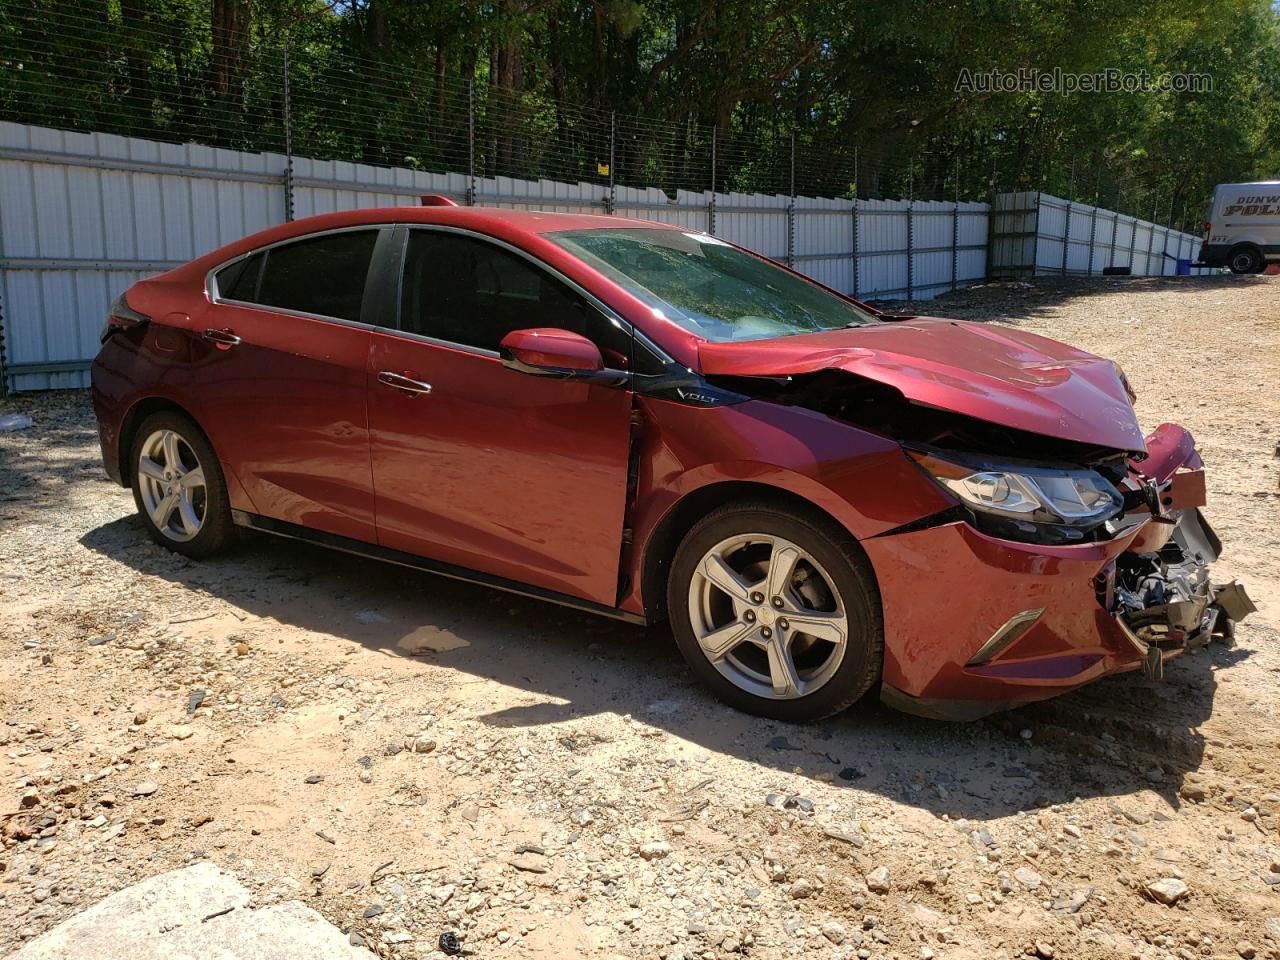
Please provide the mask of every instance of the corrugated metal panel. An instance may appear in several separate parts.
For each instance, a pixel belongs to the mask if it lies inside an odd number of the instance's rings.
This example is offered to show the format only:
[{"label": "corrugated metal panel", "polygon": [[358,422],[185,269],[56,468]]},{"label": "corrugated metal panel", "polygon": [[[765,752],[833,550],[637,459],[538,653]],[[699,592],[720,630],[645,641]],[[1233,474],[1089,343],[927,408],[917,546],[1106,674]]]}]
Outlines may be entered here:
[{"label": "corrugated metal panel", "polygon": [[[86,385],[84,370],[20,373],[21,364],[62,364],[82,368],[96,350],[98,333],[110,300],[133,282],[285,220],[284,155],[247,153],[193,144],[168,144],[102,133],[76,133],[0,122],[0,282],[10,382],[16,390]],[[922,299],[985,276],[989,208],[984,204],[956,204],[918,200],[910,209],[904,201],[857,201],[857,264],[854,260],[854,202],[841,199],[678,191],[673,201],[660,189],[618,186],[614,212],[704,232],[714,220],[716,234],[779,261],[791,256],[797,269],[834,288],[866,297],[905,297],[908,288],[907,227],[910,215],[912,231],[911,291]],[[416,204],[421,193],[442,193],[462,203],[469,185],[468,177],[344,162],[293,158],[293,211],[295,218],[346,209]],[[605,213],[609,189],[599,184],[477,178],[477,202],[500,207]],[[953,233],[959,236],[961,250],[951,250]]]},{"label": "corrugated metal panel", "polygon": [[[1047,194],[1013,193],[997,195],[993,219],[992,274],[1003,275],[1035,272],[1040,275],[1067,274],[1101,274],[1108,267],[1129,267],[1133,275],[1174,275],[1177,259],[1194,259],[1199,249],[1200,238],[1106,209],[1068,201]],[[1213,272],[1205,268],[1192,268],[1195,274]]]}]

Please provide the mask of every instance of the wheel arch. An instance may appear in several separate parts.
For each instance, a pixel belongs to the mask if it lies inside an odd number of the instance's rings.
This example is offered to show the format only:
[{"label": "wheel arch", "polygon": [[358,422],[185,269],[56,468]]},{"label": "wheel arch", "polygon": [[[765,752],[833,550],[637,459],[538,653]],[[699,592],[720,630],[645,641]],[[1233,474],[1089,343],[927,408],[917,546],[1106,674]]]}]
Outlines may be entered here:
[{"label": "wheel arch", "polygon": [[652,623],[667,619],[667,580],[676,551],[686,535],[699,520],[713,509],[730,503],[742,501],[765,501],[788,507],[820,521],[844,537],[863,558],[878,593],[878,585],[873,567],[858,541],[834,515],[803,496],[785,488],[761,482],[736,480],[710,483],[690,491],[669,508],[655,527],[645,546],[641,566],[641,595],[645,615]]},{"label": "wheel arch", "polygon": [[1241,240],[1231,245],[1227,254],[1227,264],[1229,265],[1236,253],[1245,250],[1250,251],[1256,258],[1259,266],[1259,270],[1265,270],[1268,262],[1266,255],[1259,244],[1251,240]]},{"label": "wheel arch", "polygon": [[121,422],[117,451],[122,486],[127,487],[132,485],[134,465],[132,461],[131,453],[138,428],[151,415],[161,412],[174,412],[192,421],[212,446],[208,433],[191,412],[180,404],[170,398],[161,396],[149,396],[137,400],[127,411]]}]

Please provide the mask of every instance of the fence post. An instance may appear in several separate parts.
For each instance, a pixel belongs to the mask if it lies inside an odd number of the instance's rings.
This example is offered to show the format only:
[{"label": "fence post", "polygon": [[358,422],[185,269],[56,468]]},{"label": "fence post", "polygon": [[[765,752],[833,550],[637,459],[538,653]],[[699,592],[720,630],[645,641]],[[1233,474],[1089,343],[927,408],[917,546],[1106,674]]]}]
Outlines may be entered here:
[{"label": "fence post", "polygon": [[1114,267],[1116,233],[1118,232],[1118,224],[1120,215],[1118,210],[1113,212],[1113,228],[1111,236],[1108,267]]},{"label": "fence post", "polygon": [[951,290],[955,291],[958,287],[959,234],[959,223],[960,215],[958,193],[957,189],[957,198],[953,204],[952,229]]},{"label": "fence post", "polygon": [[1144,270],[1144,275],[1148,276],[1152,275],[1152,270],[1151,266],[1154,247],[1154,242],[1156,226],[1153,219],[1150,225],[1148,248]]},{"label": "fence post", "polygon": [[787,267],[794,267],[795,257],[796,209],[795,174],[795,137],[793,132],[790,139],[790,165],[789,202],[787,208]]},{"label": "fence post", "polygon": [[856,300],[859,296],[859,201],[855,191],[852,208],[852,294]]},{"label": "fence post", "polygon": [[5,370],[6,357],[5,346],[5,333],[3,312],[4,308],[4,271],[0,268],[0,397],[6,397],[8,393],[8,380]]},{"label": "fence post", "polygon": [[1094,257],[1094,246],[1096,238],[1097,213],[1098,209],[1095,204],[1092,208],[1090,231],[1090,238],[1088,252],[1088,267],[1087,274],[1091,276]]},{"label": "fence post", "polygon": [[474,79],[468,78],[468,184],[465,201],[468,206],[474,205],[476,200],[475,153],[475,134]]},{"label": "fence post", "polygon": [[914,200],[908,200],[907,215],[907,243],[906,260],[907,270],[907,299],[912,301],[913,297],[914,266],[913,261],[913,212]]},{"label": "fence post", "polygon": [[1067,205],[1064,232],[1062,256],[1061,261],[1061,274],[1063,277],[1067,276],[1068,265],[1069,261],[1068,257],[1071,234],[1071,223],[1073,208],[1073,202],[1068,198]]},{"label": "fence post", "polygon": [[294,218],[293,148],[291,122],[291,103],[289,45],[285,43],[283,53],[283,75],[282,79],[283,115],[286,163],[283,180],[286,222],[291,222]]},{"label": "fence post", "polygon": [[616,125],[616,111],[610,111],[610,132],[608,168],[609,172],[609,193],[606,206],[606,212],[612,216],[616,210],[616,185],[614,168],[615,160]]},{"label": "fence post", "polygon": [[1036,191],[1036,202],[1033,224],[1033,238],[1032,253],[1031,276],[1036,277],[1038,268],[1038,252],[1040,237],[1040,231],[1041,209],[1043,205],[1042,195],[1042,191]]},{"label": "fence post", "polygon": [[1136,232],[1138,219],[1135,215],[1132,219],[1131,232],[1131,244],[1129,254],[1128,264],[1130,275],[1133,275],[1134,260],[1136,249]]},{"label": "fence post", "polygon": [[712,130],[711,157],[711,196],[708,205],[708,234],[715,235],[716,230],[716,193],[717,187],[716,176],[717,154],[718,125],[713,125]]}]

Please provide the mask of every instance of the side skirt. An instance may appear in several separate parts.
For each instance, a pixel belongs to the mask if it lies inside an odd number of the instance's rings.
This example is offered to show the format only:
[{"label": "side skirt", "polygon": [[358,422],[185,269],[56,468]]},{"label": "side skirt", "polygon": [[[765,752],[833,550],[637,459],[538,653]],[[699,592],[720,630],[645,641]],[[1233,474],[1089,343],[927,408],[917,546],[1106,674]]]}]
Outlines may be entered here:
[{"label": "side skirt", "polygon": [[311,543],[350,554],[472,583],[639,625],[649,625],[645,617],[620,609],[451,564],[270,518],[238,510],[232,510],[232,521],[239,526],[274,535]]}]

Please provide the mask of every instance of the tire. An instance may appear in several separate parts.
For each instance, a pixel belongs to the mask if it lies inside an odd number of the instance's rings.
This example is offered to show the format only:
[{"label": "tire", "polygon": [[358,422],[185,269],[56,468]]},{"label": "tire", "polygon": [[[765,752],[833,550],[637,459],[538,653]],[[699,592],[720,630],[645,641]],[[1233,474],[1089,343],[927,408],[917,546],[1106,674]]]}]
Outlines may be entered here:
[{"label": "tire", "polygon": [[[135,503],[148,535],[161,546],[188,557],[199,559],[211,556],[231,545],[236,536],[224,477],[214,450],[201,430],[191,419],[175,411],[163,411],[147,417],[138,427],[131,446],[129,466]],[[182,482],[197,469],[201,472],[202,484]],[[162,527],[158,518],[167,505],[168,520]],[[150,463],[146,469],[141,465],[145,453]]]},{"label": "tire", "polygon": [[[720,507],[695,524],[678,547],[667,584],[668,611],[675,639],[692,672],[722,700],[744,712],[790,722],[812,722],[835,714],[852,705],[877,683],[883,662],[883,631],[879,596],[871,566],[853,538],[826,518],[802,508],[766,501],[745,501]],[[765,596],[777,557],[784,597]],[[703,648],[735,645],[717,657]],[[710,558],[719,557],[735,576],[727,581],[720,564]],[[801,623],[810,624],[827,638],[806,632]],[[840,634],[839,617],[843,616],[843,643],[830,639]],[[774,669],[782,656],[791,667]]]},{"label": "tire", "polygon": [[1265,262],[1259,251],[1252,247],[1242,246],[1234,249],[1230,252],[1228,263],[1230,270],[1235,274],[1249,274],[1261,272],[1265,267]]}]

